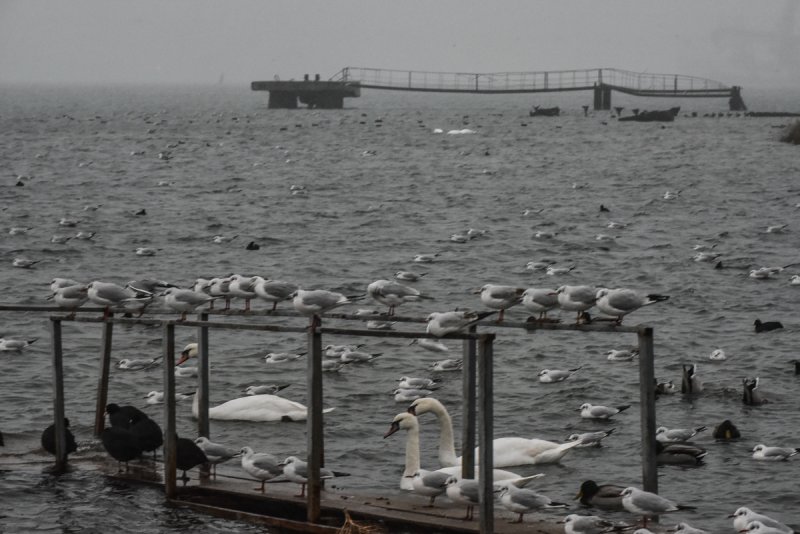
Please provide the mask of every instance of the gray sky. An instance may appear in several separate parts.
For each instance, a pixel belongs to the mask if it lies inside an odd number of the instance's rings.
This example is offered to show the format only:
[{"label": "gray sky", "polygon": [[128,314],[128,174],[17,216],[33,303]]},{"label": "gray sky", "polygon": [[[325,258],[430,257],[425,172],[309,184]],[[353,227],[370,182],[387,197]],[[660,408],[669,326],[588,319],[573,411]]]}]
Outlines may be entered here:
[{"label": "gray sky", "polygon": [[457,72],[500,72],[615,67],[627,70],[700,76],[747,87],[797,87],[800,81],[800,0],[391,0],[0,0],[0,82],[93,83],[216,83],[223,74],[226,84],[272,79],[277,74],[283,79],[300,78],[305,73],[320,73],[324,80],[346,66]]}]

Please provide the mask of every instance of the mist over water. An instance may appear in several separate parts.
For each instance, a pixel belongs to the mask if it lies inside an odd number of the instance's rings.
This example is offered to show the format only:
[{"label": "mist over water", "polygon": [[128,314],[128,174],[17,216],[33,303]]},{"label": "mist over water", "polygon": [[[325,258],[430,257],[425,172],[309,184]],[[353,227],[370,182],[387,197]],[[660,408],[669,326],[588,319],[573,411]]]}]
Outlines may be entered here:
[{"label": "mist over water", "polygon": [[[10,87],[0,95],[0,161],[5,172],[0,189],[0,287],[3,303],[45,304],[52,277],[117,282],[149,277],[187,286],[197,278],[240,273],[293,281],[304,287],[356,293],[401,269],[428,273],[413,286],[435,300],[400,306],[398,314],[419,316],[460,307],[482,308],[474,289],[486,283],[547,287],[586,284],[670,295],[670,300],[636,311],[624,322],[655,327],[656,377],[680,382],[682,363],[696,363],[706,391],[692,399],[678,394],[657,400],[658,425],[687,428],[733,420],[744,436],[736,443],[715,443],[707,430],[694,440],[709,451],[705,465],[697,468],[660,467],[659,490],[666,498],[698,506],[698,512],[675,514],[662,523],[684,521],[713,532],[730,531],[728,515],[741,505],[792,522],[797,462],[757,462],[750,457],[756,443],[796,447],[800,408],[796,400],[798,380],[789,361],[797,357],[797,286],[788,285],[794,266],[765,281],[748,278],[750,268],[784,266],[800,260],[798,148],[776,141],[788,119],[702,118],[703,113],[724,111],[724,101],[652,101],[614,95],[614,105],[647,109],[683,106],[674,124],[619,123],[606,112],[582,112],[591,94],[553,97],[441,96],[369,92],[336,111],[266,110],[266,95],[245,90],[116,86],[79,89]],[[606,351],[636,344],[634,335],[560,332],[528,334],[497,328],[494,408],[496,436],[520,436],[562,441],[571,433],[616,428],[600,449],[574,449],[560,465],[513,468],[522,474],[546,473],[534,486],[555,500],[570,501],[583,480],[639,486],[641,481],[637,362],[607,362]],[[328,338],[323,343],[363,342],[381,358],[325,376],[326,436],[326,467],[353,473],[335,491],[395,495],[403,468],[404,434],[381,439],[395,415],[408,407],[390,395],[400,376],[432,376],[426,367],[441,357],[400,340]],[[9,532],[29,530],[35,523],[56,531],[93,523],[98,530],[122,523],[131,510],[158,510],[152,514],[134,514],[137,532],[223,529],[246,533],[250,526],[162,508],[159,491],[123,488],[91,471],[53,479],[30,467],[0,472],[0,493],[14,495],[15,509],[0,521]],[[7,439],[2,455],[37,453],[39,434],[52,420],[49,322],[45,315],[3,312],[0,316],[0,335],[40,339],[23,353],[1,353],[0,428]],[[305,335],[210,331],[212,405],[243,395],[246,385],[291,382],[282,396],[305,403],[305,360],[266,366],[266,352],[304,350]],[[91,442],[100,347],[99,324],[64,323],[66,412],[82,450],[99,447]],[[305,424],[211,422],[212,440],[284,456],[306,454]],[[162,389],[162,369],[127,372],[113,368],[108,401],[135,405],[160,419],[163,407],[144,405],[145,393]],[[113,359],[154,357],[162,353],[160,328],[116,326]],[[460,437],[460,375],[446,372],[435,396],[449,408]],[[797,94],[746,93],[749,109],[796,111]],[[435,468],[438,427],[432,416],[421,416],[422,468]],[[583,403],[633,406],[606,424],[582,420],[575,410]],[[770,403],[759,408],[741,405],[741,380],[756,375]],[[538,370],[579,367],[583,369],[564,383],[540,384]],[[559,277],[525,269],[528,261],[547,261],[575,269]],[[726,268],[692,260],[694,244],[711,245]],[[532,105],[560,105],[566,114],[558,118],[528,117]],[[189,403],[177,406],[180,435],[194,436]],[[449,235],[473,227],[487,234],[464,244],[450,242]],[[784,330],[755,335],[754,319],[783,321]],[[73,235],[79,231],[97,232],[93,239],[52,243],[52,235]],[[413,264],[415,253],[440,253],[434,264]],[[177,346],[194,341],[194,329],[177,329]],[[29,270],[11,267],[17,256],[41,261]],[[529,315],[520,306],[507,311],[508,320],[524,321]],[[220,465],[220,473],[241,474],[236,462]],[[727,352],[726,362],[708,361],[717,347]],[[155,248],[154,257],[136,256],[137,247]],[[182,379],[178,391],[193,391],[194,379]],[[474,131],[460,135],[434,134],[435,129]],[[767,226],[789,224],[783,233],[766,233]],[[213,243],[214,235],[237,236],[230,243]],[[292,195],[290,185],[305,185],[307,195]],[[61,217],[78,220],[76,227],[59,227]],[[555,233],[552,239],[534,239],[537,230]],[[447,342],[452,355],[460,355],[460,343]],[[9,235],[11,227],[30,228],[25,234]],[[609,221],[625,223],[625,228],[608,229]],[[571,322],[571,312],[553,315]],[[244,250],[251,240],[261,249]]]}]

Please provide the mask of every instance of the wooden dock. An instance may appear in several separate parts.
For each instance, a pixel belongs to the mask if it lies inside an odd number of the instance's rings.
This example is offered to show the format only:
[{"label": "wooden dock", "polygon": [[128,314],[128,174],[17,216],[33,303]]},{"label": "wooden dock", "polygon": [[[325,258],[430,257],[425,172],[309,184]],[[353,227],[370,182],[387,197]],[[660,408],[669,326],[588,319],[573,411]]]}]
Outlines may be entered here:
[{"label": "wooden dock", "polygon": [[360,86],[357,82],[337,81],[322,81],[317,78],[311,82],[307,77],[304,81],[255,81],[251,83],[251,91],[269,91],[268,107],[272,109],[278,108],[291,109],[296,109],[299,102],[306,105],[310,108],[329,109],[342,109],[345,97],[360,97]]}]

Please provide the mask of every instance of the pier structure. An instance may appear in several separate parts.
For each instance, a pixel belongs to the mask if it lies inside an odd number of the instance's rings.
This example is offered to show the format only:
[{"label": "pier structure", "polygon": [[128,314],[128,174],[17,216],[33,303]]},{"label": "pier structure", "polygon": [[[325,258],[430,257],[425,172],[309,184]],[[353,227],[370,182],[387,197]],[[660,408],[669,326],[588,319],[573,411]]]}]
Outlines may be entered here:
[{"label": "pier structure", "polygon": [[[173,312],[148,312],[149,318],[104,317],[102,308],[80,308],[77,313],[66,315],[58,308],[50,306],[0,305],[0,312],[40,312],[48,315],[51,332],[54,416],[56,435],[56,471],[63,471],[67,465],[65,426],[57,424],[64,421],[63,340],[62,325],[66,322],[97,323],[102,325],[95,434],[102,432],[107,398],[114,324],[161,326],[164,373],[164,460],[162,480],[167,501],[225,517],[245,519],[301,532],[338,532],[333,528],[351,515],[361,520],[376,521],[412,532],[472,532],[484,534],[526,532],[531,528],[532,520],[515,526],[495,518],[492,478],[493,463],[494,339],[511,331],[541,335],[548,331],[601,332],[617,335],[636,334],[639,348],[639,373],[641,408],[642,486],[646,491],[657,492],[655,423],[654,332],[649,326],[624,326],[602,321],[579,325],[535,321],[498,323],[488,318],[472,325],[468,332],[448,334],[443,338],[463,340],[462,401],[463,418],[462,449],[462,478],[474,478],[478,469],[480,485],[479,521],[467,523],[457,518],[452,507],[437,513],[408,499],[393,497],[391,505],[371,496],[368,502],[323,498],[320,470],[324,463],[322,354],[323,337],[439,338],[417,330],[376,330],[323,326],[321,321],[308,323],[308,319],[292,311],[274,311],[202,310],[194,321],[156,318]],[[258,495],[227,482],[210,481],[203,471],[197,485],[177,486],[175,379],[175,332],[177,328],[196,329],[198,342],[198,435],[211,438],[208,413],[209,371],[209,329],[217,329],[299,333],[307,333],[309,351],[307,371],[308,399],[307,438],[309,475],[306,502],[283,492]],[[329,313],[323,316],[325,321],[365,322],[362,316]],[[426,322],[423,318],[392,316],[392,321],[412,327]],[[123,476],[140,482],[160,484],[158,473],[149,472],[138,479],[136,474]],[[541,532],[561,532],[541,521],[537,526]],[[299,318],[307,324],[287,326],[285,318]],[[233,322],[209,319],[213,316],[248,320]],[[273,318],[281,318],[281,324],[251,321]],[[479,458],[475,458],[475,445],[479,447]]]},{"label": "pier structure", "polygon": [[578,91],[593,91],[594,110],[612,110],[612,91],[642,97],[693,98],[727,98],[730,111],[747,111],[739,86],[730,86],[714,80],[689,75],[642,73],[613,68],[518,72],[471,73],[419,71],[353,67],[344,67],[326,81],[305,82],[252,82],[251,89],[270,91],[269,108],[296,108],[298,100],[312,107],[341,108],[345,96],[360,96],[360,88],[368,89],[423,92],[489,94],[540,93]]}]

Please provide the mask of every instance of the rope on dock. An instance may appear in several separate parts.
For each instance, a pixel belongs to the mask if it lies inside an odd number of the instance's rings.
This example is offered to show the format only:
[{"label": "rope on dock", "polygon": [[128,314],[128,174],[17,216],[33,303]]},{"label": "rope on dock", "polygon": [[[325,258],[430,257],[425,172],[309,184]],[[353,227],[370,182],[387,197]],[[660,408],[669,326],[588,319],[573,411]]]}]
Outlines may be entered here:
[{"label": "rope on dock", "polygon": [[383,528],[375,524],[359,523],[355,522],[351,517],[348,510],[344,508],[345,521],[342,527],[337,532],[337,534],[381,534],[385,532]]}]

